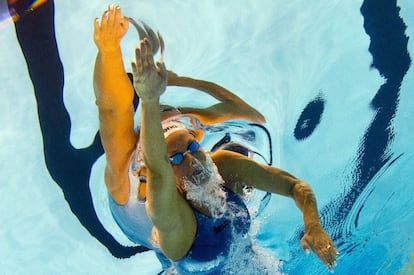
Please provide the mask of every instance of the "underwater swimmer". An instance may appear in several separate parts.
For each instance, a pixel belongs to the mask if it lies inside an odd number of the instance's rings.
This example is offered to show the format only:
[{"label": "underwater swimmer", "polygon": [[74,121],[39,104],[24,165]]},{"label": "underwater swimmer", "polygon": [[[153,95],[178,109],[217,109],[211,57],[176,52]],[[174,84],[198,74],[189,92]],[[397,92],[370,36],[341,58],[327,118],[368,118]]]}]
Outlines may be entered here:
[{"label": "underwater swimmer", "polygon": [[[313,250],[330,270],[335,265],[337,252],[332,240],[323,229],[318,214],[315,197],[309,185],[281,169],[261,164],[241,154],[225,150],[218,150],[213,153],[204,151],[199,143],[203,135],[194,120],[206,124],[217,123],[232,119],[242,119],[257,123],[265,123],[262,115],[234,94],[213,83],[179,76],[167,70],[162,60],[154,63],[153,55],[160,48],[163,53],[164,44],[161,36],[154,33],[146,24],[142,29],[133,21],[123,16],[119,7],[110,6],[99,21],[95,21],[94,39],[98,49],[94,74],[94,86],[97,106],[99,111],[100,131],[107,161],[105,172],[105,181],[109,195],[110,207],[115,220],[128,238],[155,251],[165,270],[174,269],[180,273],[198,272],[217,274],[222,268],[234,234],[246,234],[250,225],[250,218],[242,199],[244,186],[250,186],[279,195],[291,197],[303,214],[305,232],[300,244],[306,251]],[[209,94],[221,102],[204,109],[182,107],[172,108],[160,105],[160,98],[168,85],[193,87]],[[139,28],[141,40],[135,51],[136,61],[131,63],[134,79],[132,85],[124,69],[120,43],[129,27],[130,21]],[[141,124],[136,131],[134,125],[134,110],[133,106],[134,88],[141,101]],[[201,270],[194,270],[194,266],[199,266]]]}]

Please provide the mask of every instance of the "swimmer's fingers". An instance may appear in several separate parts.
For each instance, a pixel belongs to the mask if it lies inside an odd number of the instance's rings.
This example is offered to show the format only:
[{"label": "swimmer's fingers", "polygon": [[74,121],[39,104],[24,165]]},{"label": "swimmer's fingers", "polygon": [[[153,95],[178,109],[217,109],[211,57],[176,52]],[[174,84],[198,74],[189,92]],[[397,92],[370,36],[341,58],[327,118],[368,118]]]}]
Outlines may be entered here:
[{"label": "swimmer's fingers", "polygon": [[128,18],[127,18],[122,15],[121,8],[120,6],[116,6],[115,10],[115,14],[114,27],[120,30],[121,34],[123,34],[128,30],[129,24]]},{"label": "swimmer's fingers", "polygon": [[135,62],[132,62],[131,65],[133,72],[135,76],[140,75],[149,68],[154,66],[154,62],[149,47],[149,43],[147,39],[145,39],[141,41],[140,46],[135,49]]},{"label": "swimmer's fingers", "polygon": [[141,40],[145,40],[143,39],[148,38],[147,34],[143,28],[132,18],[128,18],[129,22],[135,27],[138,33],[140,41]]},{"label": "swimmer's fingers", "polygon": [[153,69],[155,65],[154,64],[154,60],[152,48],[150,42],[147,40],[145,40],[146,54],[146,62],[147,66],[151,69]]},{"label": "swimmer's fingers", "polygon": [[131,61],[131,65],[133,76],[136,77],[134,76],[138,74],[138,70],[137,65],[135,61]]},{"label": "swimmer's fingers", "polygon": [[301,244],[305,252],[309,253],[310,249],[317,255],[328,268],[331,271],[333,271],[333,268],[336,264],[336,256],[339,254],[335,247],[333,242],[326,232],[321,228],[314,228],[305,233],[305,234],[301,240]]},{"label": "swimmer's fingers", "polygon": [[147,34],[148,34],[148,37],[147,37],[149,41],[151,46],[151,50],[154,54],[157,53],[157,52],[159,48],[159,41],[157,36],[155,33],[145,22],[141,21],[145,29]]},{"label": "swimmer's fingers", "polygon": [[100,28],[100,32],[101,31],[106,28],[108,21],[108,10],[106,10],[103,14],[101,18],[101,22],[99,28]]},{"label": "swimmer's fingers", "polygon": [[114,18],[113,25],[118,25],[122,23],[121,18],[122,20],[121,9],[119,6],[116,6],[114,9]]},{"label": "swimmer's fingers", "polygon": [[143,26],[142,28],[134,19],[130,18],[128,18],[129,22],[136,28],[139,35],[139,39],[141,40],[148,39],[149,42],[151,47],[151,52],[152,50],[153,54],[157,53],[158,50],[160,46],[160,43],[159,38],[155,33],[145,22],[141,21],[140,21]]},{"label": "swimmer's fingers", "polygon": [[135,62],[133,62],[131,63],[134,76],[141,75],[142,73],[142,63],[141,59],[142,53],[141,55],[141,50],[138,46],[135,50]]},{"label": "swimmer's fingers", "polygon": [[157,34],[160,46],[161,57],[161,61],[165,60],[164,59],[164,54],[165,46],[164,41],[160,33],[157,30]]},{"label": "swimmer's fingers", "polygon": [[165,64],[162,60],[156,62],[157,68],[157,70],[159,74],[162,79],[167,79],[168,72],[167,71]]},{"label": "swimmer's fingers", "polygon": [[142,69],[145,70],[151,70],[156,69],[156,70],[161,78],[162,79],[166,80],[167,78],[167,70],[165,64],[162,59],[156,62],[156,67],[154,64],[154,59],[153,55],[152,48],[148,39],[144,39],[141,43],[140,51],[140,59],[142,63]]},{"label": "swimmer's fingers", "polygon": [[113,27],[117,28],[120,26],[128,26],[128,20],[123,15],[122,17],[121,9],[119,6],[115,7],[112,5],[110,5],[107,10],[103,13],[101,20],[101,24],[100,27],[98,23],[98,25],[101,31],[105,31],[115,28]]},{"label": "swimmer's fingers", "polygon": [[153,57],[150,44],[149,43],[148,39],[145,39],[140,42],[140,46],[135,49],[136,68],[137,73],[141,74],[142,73],[146,71],[155,70],[154,60]]},{"label": "swimmer's fingers", "polygon": [[143,39],[145,40],[141,40],[140,45],[140,50],[141,52],[140,57],[140,61],[142,65],[143,70],[153,69],[154,65],[153,56],[152,57],[151,47],[149,42],[148,39]]},{"label": "swimmer's fingers", "polygon": [[108,16],[107,25],[110,27],[114,26],[115,22],[115,9],[113,5],[110,5],[108,8]]},{"label": "swimmer's fingers", "polygon": [[101,40],[104,35],[103,32],[107,24],[107,12],[106,10],[103,14],[100,23],[98,18],[95,18],[94,23],[94,39],[95,43],[99,46]]},{"label": "swimmer's fingers", "polygon": [[321,249],[316,249],[314,250],[317,255],[323,262],[332,273],[334,266],[336,266],[336,260],[337,252],[335,247],[330,245],[327,245],[327,246]]},{"label": "swimmer's fingers", "polygon": [[121,40],[128,30],[129,26],[129,21],[123,15],[122,17],[121,8],[118,6],[115,8],[112,4],[104,13],[100,22],[96,19],[94,23],[94,40],[98,47],[102,51],[113,51],[119,48],[119,45]]},{"label": "swimmer's fingers", "polygon": [[309,255],[311,247],[310,246],[305,238],[302,238],[300,242],[301,242],[302,247],[307,255],[308,253]]},{"label": "swimmer's fingers", "polygon": [[101,31],[106,31],[108,28],[113,26],[115,21],[115,9],[113,5],[109,5],[108,9],[103,13],[101,21]]},{"label": "swimmer's fingers", "polygon": [[94,23],[94,38],[95,42],[99,39],[100,35],[100,28],[99,19],[97,18],[95,18]]},{"label": "swimmer's fingers", "polygon": [[[159,32],[155,33],[145,22],[141,21],[142,27],[132,18],[128,18],[128,20],[137,30],[139,37],[141,41],[148,41],[144,43],[145,47],[145,54],[143,53],[142,42],[141,46],[142,55],[148,57],[143,62],[147,65],[152,67],[154,63],[153,55],[157,53],[160,48],[161,50],[161,62],[163,61],[164,57],[165,44],[163,38]],[[160,73],[162,70],[157,65],[157,71]]]}]

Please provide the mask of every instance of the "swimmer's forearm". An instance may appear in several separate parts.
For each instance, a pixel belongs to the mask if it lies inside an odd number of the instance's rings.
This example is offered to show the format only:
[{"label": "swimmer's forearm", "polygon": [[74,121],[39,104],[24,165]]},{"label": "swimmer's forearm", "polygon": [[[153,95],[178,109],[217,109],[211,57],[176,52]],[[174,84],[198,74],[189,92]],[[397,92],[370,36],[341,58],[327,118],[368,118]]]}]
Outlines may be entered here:
[{"label": "swimmer's forearm", "polygon": [[204,92],[212,96],[218,100],[223,102],[224,101],[243,101],[239,97],[223,87],[212,82],[205,81],[203,80],[195,79],[188,77],[179,76],[172,72],[168,70],[168,86],[177,86],[194,88]]},{"label": "swimmer's forearm", "polygon": [[[254,122],[261,123],[265,123],[266,121],[263,115],[236,95],[223,87],[219,85],[212,82],[201,80],[180,76],[168,70],[168,86],[177,86],[194,88],[204,92],[222,102],[221,104],[217,104],[217,115],[223,115],[233,113],[234,115],[233,119],[245,119],[250,120]],[[187,108],[189,110],[184,110],[185,108],[180,108],[180,110],[188,111],[192,108]]]},{"label": "swimmer's forearm", "polygon": [[305,182],[298,182],[293,186],[292,195],[298,207],[302,210],[305,228],[303,237],[301,238],[300,243],[305,252],[312,250],[331,271],[336,262],[336,256],[339,254],[331,238],[323,229],[318,213],[316,199],[310,187]]},{"label": "swimmer's forearm", "polygon": [[312,227],[322,227],[319,217],[317,207],[317,202],[314,194],[309,185],[303,182],[297,182],[293,187],[292,192],[292,196],[295,201],[297,205],[301,210],[303,214],[304,223],[305,227],[305,232],[309,231]]},{"label": "swimmer's forearm", "polygon": [[99,52],[96,58],[94,71],[93,82],[97,106],[101,109],[109,109],[113,111],[122,111],[128,109],[132,104],[134,93],[133,88],[128,78],[124,68],[121,49],[120,48],[115,51],[103,53]]},{"label": "swimmer's forearm", "polygon": [[133,95],[132,87],[124,73],[120,48],[119,51],[111,53],[98,53],[96,60],[94,74],[94,86],[99,115],[99,130],[103,146],[106,153],[107,161],[107,166],[112,175],[123,174],[136,143],[137,137],[134,131],[134,120],[133,122],[134,111],[132,103]]},{"label": "swimmer's forearm", "polygon": [[166,169],[171,169],[167,155],[167,150],[164,137],[163,132],[161,125],[161,121],[159,109],[159,100],[148,102],[142,102],[142,107],[141,112],[142,116],[141,120],[140,140],[145,163],[148,169],[161,175]]}]

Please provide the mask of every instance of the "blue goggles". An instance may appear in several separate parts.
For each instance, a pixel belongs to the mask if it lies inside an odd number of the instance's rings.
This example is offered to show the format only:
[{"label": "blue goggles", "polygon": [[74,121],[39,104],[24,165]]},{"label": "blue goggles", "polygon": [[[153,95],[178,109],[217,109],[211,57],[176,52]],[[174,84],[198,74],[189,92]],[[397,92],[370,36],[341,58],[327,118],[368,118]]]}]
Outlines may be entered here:
[{"label": "blue goggles", "polygon": [[200,147],[200,144],[196,141],[192,141],[188,146],[187,151],[174,154],[175,155],[170,156],[170,163],[173,165],[180,165],[183,161],[187,153],[191,153],[192,154],[198,151]]}]

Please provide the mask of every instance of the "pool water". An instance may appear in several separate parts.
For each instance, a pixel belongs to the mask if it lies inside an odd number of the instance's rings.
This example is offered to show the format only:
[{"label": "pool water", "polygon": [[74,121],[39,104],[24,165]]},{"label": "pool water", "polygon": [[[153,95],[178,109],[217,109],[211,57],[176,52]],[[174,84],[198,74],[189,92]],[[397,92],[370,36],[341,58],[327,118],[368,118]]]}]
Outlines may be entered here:
[{"label": "pool water", "polygon": [[[126,15],[144,21],[162,34],[166,43],[165,60],[167,67],[181,75],[213,81],[231,90],[262,112],[267,119],[266,128],[271,132],[273,165],[288,171],[310,184],[316,195],[323,225],[331,235],[340,253],[335,274],[414,274],[414,187],[411,176],[414,165],[413,129],[414,101],[414,74],[411,66],[414,49],[414,2],[407,0],[355,0],[345,1],[333,0],[187,1],[180,0],[164,1],[138,1],[113,1],[121,6]],[[0,274],[155,274],[162,270],[153,252],[139,253],[118,229],[109,213],[103,181],[104,157],[95,136],[98,128],[98,119],[92,84],[92,73],[97,50],[93,40],[93,19],[100,16],[110,3],[100,0],[87,2],[75,0],[55,2],[56,38],[65,78],[62,99],[41,89],[35,93],[13,24],[8,15],[6,1],[0,1],[0,126],[0,162]],[[303,231],[301,214],[291,199],[272,195],[269,203],[255,222],[255,242],[278,263],[274,274],[325,274],[330,273],[314,254],[305,255],[299,243]],[[197,94],[200,102],[193,103],[195,91],[184,89],[169,89],[161,99],[167,103],[206,106],[214,102],[210,97]],[[132,27],[122,42],[125,65],[128,70],[138,38]],[[42,9],[42,1],[32,1],[35,12]],[[36,77],[47,77],[49,73],[59,73],[45,67],[45,72]],[[41,26],[32,26],[32,33],[42,32]],[[37,56],[41,60],[52,58],[39,52]]]}]

